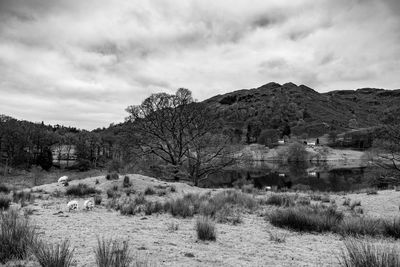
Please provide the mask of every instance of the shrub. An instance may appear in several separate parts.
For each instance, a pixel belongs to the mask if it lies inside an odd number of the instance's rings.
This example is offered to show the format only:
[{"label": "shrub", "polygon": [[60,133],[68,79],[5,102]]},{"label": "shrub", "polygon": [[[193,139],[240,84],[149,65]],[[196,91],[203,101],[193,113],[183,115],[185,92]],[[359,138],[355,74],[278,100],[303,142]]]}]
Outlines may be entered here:
[{"label": "shrub", "polygon": [[152,195],[156,194],[156,190],[155,192],[154,188],[150,187],[147,187],[144,192],[145,195]]},{"label": "shrub", "polygon": [[94,187],[89,187],[89,186],[85,184],[79,183],[78,185],[74,185],[69,187],[66,191],[66,195],[71,195],[79,197],[82,197],[87,195],[96,194],[100,193],[100,191],[95,189]]},{"label": "shrub", "polygon": [[125,176],[123,182],[123,187],[126,188],[131,186],[129,176]]},{"label": "shrub", "polygon": [[118,173],[114,172],[115,173],[109,173],[106,175],[106,179],[109,180],[118,180],[119,178],[119,177]]},{"label": "shrub", "polygon": [[27,256],[29,248],[33,241],[35,236],[35,228],[32,226],[27,218],[20,216],[16,210],[10,210],[7,212],[0,213],[0,263],[4,263],[3,264],[9,260],[14,259],[22,260]]},{"label": "shrub", "polygon": [[285,209],[278,209],[267,215],[267,218],[273,226],[283,227],[298,231],[314,232],[323,232],[330,231],[343,220],[343,213],[339,212],[333,207],[315,206],[307,207],[301,206],[299,207],[293,207]]},{"label": "shrub", "polygon": [[291,195],[282,193],[277,193],[279,194],[273,194],[267,199],[266,204],[268,205],[272,205],[284,207],[294,206],[296,197],[295,195]]},{"label": "shrub", "polygon": [[127,241],[120,242],[116,240],[108,239],[110,240],[102,239],[98,239],[98,244],[95,250],[96,264],[100,267],[128,267],[131,263],[133,261],[133,257],[131,256],[131,252]]},{"label": "shrub", "polygon": [[344,236],[358,236],[362,235],[377,236],[382,234],[382,221],[378,219],[369,218],[361,217],[347,217],[338,225],[336,231]]},{"label": "shrub", "polygon": [[4,184],[0,184],[0,193],[3,193],[8,194],[10,191],[10,189]]},{"label": "shrub", "polygon": [[67,267],[72,266],[73,262],[73,257],[74,249],[71,248],[68,240],[64,240],[61,244],[53,245],[55,244],[47,244],[43,241],[39,241],[35,242],[34,246],[32,246],[32,251],[39,263],[43,267],[49,267],[47,266],[56,267]]},{"label": "shrub", "polygon": [[0,213],[2,209],[3,210],[7,210],[10,206],[11,202],[11,198],[9,196],[2,194],[0,194]]},{"label": "shrub", "polygon": [[400,254],[398,248],[394,246],[387,245],[383,246],[374,244],[369,241],[352,239],[348,239],[344,241],[345,249],[342,249],[341,253],[339,256],[339,262],[341,266],[350,267],[362,267],[366,266],[383,267],[400,266]]},{"label": "shrub", "polygon": [[197,238],[200,240],[207,241],[205,240],[215,241],[216,239],[216,234],[215,223],[210,220],[209,217],[201,216],[196,220],[196,226]]},{"label": "shrub", "polygon": [[95,205],[100,205],[102,201],[102,197],[99,195],[95,195],[94,197],[94,201]]},{"label": "shrub", "polygon": [[13,194],[13,202],[18,203],[20,203],[22,207],[26,205],[26,202],[30,202],[31,204],[34,200],[34,197],[32,193],[28,191],[15,191],[14,189]]}]

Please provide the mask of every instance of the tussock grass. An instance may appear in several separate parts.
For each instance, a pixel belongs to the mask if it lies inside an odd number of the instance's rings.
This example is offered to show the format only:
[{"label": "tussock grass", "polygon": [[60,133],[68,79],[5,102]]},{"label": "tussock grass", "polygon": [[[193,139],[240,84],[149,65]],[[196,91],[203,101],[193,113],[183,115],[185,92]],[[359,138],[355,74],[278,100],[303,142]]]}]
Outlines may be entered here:
[{"label": "tussock grass", "polygon": [[311,204],[311,200],[310,197],[306,197],[302,196],[304,197],[300,197],[296,200],[296,204],[299,205],[307,206]]},{"label": "tussock grass", "polygon": [[127,241],[123,241],[123,242],[115,240],[109,239],[98,239],[97,246],[94,251],[95,253],[96,263],[98,267],[128,267],[133,261],[133,257]]},{"label": "tussock grass", "polygon": [[126,188],[130,187],[131,185],[129,176],[125,176],[123,182],[123,187]]},{"label": "tussock grass", "polygon": [[4,184],[0,184],[0,193],[8,194],[10,191],[10,189]]},{"label": "tussock grass", "polygon": [[144,209],[145,215],[152,215],[154,213],[159,213],[163,212],[164,208],[162,203],[158,201],[154,202],[146,202],[145,205]]},{"label": "tussock grass", "polygon": [[102,197],[99,195],[95,195],[94,198],[94,204],[96,205],[100,205],[102,201]]},{"label": "tussock grass", "polygon": [[338,233],[344,236],[361,236],[365,235],[374,236],[378,236],[382,234],[382,220],[370,218],[362,217],[347,217],[339,224],[336,230]]},{"label": "tussock grass", "polygon": [[11,198],[7,195],[1,194],[0,192],[0,213],[2,209],[3,210],[7,210],[10,206],[11,202]]},{"label": "tussock grass", "polygon": [[152,195],[156,194],[156,192],[154,188],[149,186],[145,189],[144,194],[147,195]]},{"label": "tussock grass", "polygon": [[391,267],[400,266],[400,252],[398,247],[391,245],[381,245],[375,244],[365,240],[348,239],[344,241],[345,247],[338,256],[339,260],[340,266],[349,267],[364,267],[368,266],[375,267]]},{"label": "tussock grass", "polygon": [[118,180],[119,178],[119,177],[118,173],[114,172],[115,173],[108,173],[106,176],[106,180]]},{"label": "tussock grass", "polygon": [[29,191],[15,191],[14,189],[13,194],[13,202],[18,203],[20,203],[23,208],[25,206],[27,202],[32,203],[34,202],[34,198],[33,194]]},{"label": "tussock grass", "polygon": [[270,242],[271,241],[278,243],[285,243],[286,241],[287,234],[285,233],[274,232],[270,232],[269,234],[270,238]]},{"label": "tussock grass", "polygon": [[293,195],[285,193],[274,193],[267,199],[266,204],[269,205],[273,205],[283,207],[295,206],[295,201],[297,197],[296,195]]},{"label": "tussock grass", "polygon": [[66,195],[70,195],[78,197],[82,197],[88,195],[94,194],[98,194],[101,192],[93,187],[91,187],[86,184],[79,183],[78,185],[73,185],[67,188],[66,193]]},{"label": "tussock grass", "polygon": [[22,216],[20,216],[16,210],[12,209],[6,212],[0,213],[0,263],[4,263],[3,264],[9,260],[14,259],[22,260],[27,256],[29,251],[29,247],[32,243],[35,237],[36,232],[34,227],[30,223],[28,219]]},{"label": "tussock grass", "polygon": [[194,216],[195,214],[199,214],[217,219],[220,222],[231,222],[235,224],[241,222],[240,214],[238,215],[239,210],[253,211],[257,208],[259,204],[253,196],[243,193],[237,190],[226,190],[213,195],[215,196],[194,194],[185,194],[182,198],[172,199],[168,201],[164,204],[164,211],[170,213],[176,217],[181,217],[185,218]]},{"label": "tussock grass", "polygon": [[383,227],[383,234],[386,236],[392,237],[396,239],[400,239],[400,218],[394,218],[396,219],[389,220],[385,220],[382,225]]},{"label": "tussock grass", "polygon": [[320,205],[318,206],[303,207],[301,206],[297,207],[293,207],[285,209],[278,209],[274,211],[267,215],[267,219],[269,220],[272,225],[279,227],[287,228],[298,231],[311,232],[322,232],[331,231],[341,222],[343,218],[343,214],[332,207],[325,207]]},{"label": "tussock grass", "polygon": [[215,241],[216,239],[216,231],[215,224],[209,217],[205,216],[201,216],[197,218],[196,223],[196,227],[197,237],[199,240],[208,241]]},{"label": "tussock grass", "polygon": [[43,241],[43,240],[36,241],[32,247],[32,251],[39,263],[43,267],[68,267],[73,265],[73,259],[74,249],[70,245],[69,241],[65,240],[60,244],[48,244]]}]

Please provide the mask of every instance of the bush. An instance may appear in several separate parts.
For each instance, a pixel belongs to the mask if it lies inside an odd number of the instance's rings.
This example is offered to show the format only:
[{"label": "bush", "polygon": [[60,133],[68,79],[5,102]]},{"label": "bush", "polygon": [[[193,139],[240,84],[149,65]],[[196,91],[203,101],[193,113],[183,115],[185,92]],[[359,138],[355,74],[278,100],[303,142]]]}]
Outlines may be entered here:
[{"label": "bush", "polygon": [[10,210],[7,212],[0,213],[0,263],[4,263],[3,264],[9,260],[14,259],[22,260],[28,255],[29,247],[32,243],[35,237],[35,228],[30,224],[28,219],[20,216],[16,210]]},{"label": "bush", "polygon": [[272,205],[284,207],[294,206],[296,197],[295,195],[284,194],[282,193],[280,194],[273,194],[267,199],[266,204],[268,205]]},{"label": "bush", "polygon": [[302,206],[298,207],[293,207],[285,209],[278,209],[267,215],[267,218],[270,222],[274,226],[287,228],[298,231],[313,232],[322,232],[331,231],[341,222],[343,218],[343,214],[335,209],[331,207],[317,206],[309,207]]},{"label": "bush", "polygon": [[133,260],[129,246],[127,241],[120,242],[116,240],[108,239],[110,240],[102,239],[98,239],[98,244],[95,250],[96,264],[100,267],[128,267]]},{"label": "bush", "polygon": [[33,253],[42,267],[49,267],[47,266],[56,267],[67,267],[72,266],[73,262],[73,257],[74,249],[71,248],[68,240],[64,240],[61,244],[53,245],[55,244],[47,244],[42,241],[37,241],[32,248]]},{"label": "bush", "polygon": [[212,222],[209,218],[209,217],[202,216],[196,219],[196,226],[197,238],[200,240],[207,241],[205,240],[215,241],[216,239],[216,234],[215,223]]},{"label": "bush", "polygon": [[95,195],[94,197],[94,201],[95,205],[100,205],[102,201],[102,197],[99,195]]},{"label": "bush", "polygon": [[89,186],[85,184],[79,183],[78,185],[74,185],[69,187],[66,191],[66,195],[71,195],[79,197],[82,197],[88,195],[94,194],[98,194],[101,192],[93,187],[89,187]]},{"label": "bush", "polygon": [[350,267],[362,267],[366,266],[383,267],[389,267],[400,266],[400,254],[397,247],[388,245],[383,246],[374,244],[369,241],[356,240],[352,239],[348,239],[344,241],[345,249],[342,249],[341,253],[339,256],[339,262],[341,266]]},{"label": "bush", "polygon": [[119,177],[118,173],[114,172],[115,173],[109,173],[106,175],[106,179],[109,180],[118,180],[119,178]]},{"label": "bush", "polygon": [[10,189],[4,184],[0,184],[0,193],[3,193],[8,194],[10,191]]},{"label": "bush", "polygon": [[123,187],[126,188],[131,186],[129,176],[125,176],[123,182]]},{"label": "bush", "polygon": [[10,197],[6,195],[0,194],[0,213],[2,209],[3,210],[7,210],[10,206],[11,202],[11,198]]},{"label": "bush", "polygon": [[117,191],[113,189],[115,188],[110,188],[106,191],[107,197],[108,198],[117,198],[121,196],[121,194]]},{"label": "bush", "polygon": [[156,194],[156,190],[155,192],[154,188],[150,187],[147,187],[144,192],[145,195],[152,195]]},{"label": "bush", "polygon": [[383,230],[382,225],[383,222],[381,220],[377,219],[361,217],[348,217],[343,220],[338,226],[336,230],[339,233],[344,236],[360,236],[362,235],[377,236],[381,235]]}]

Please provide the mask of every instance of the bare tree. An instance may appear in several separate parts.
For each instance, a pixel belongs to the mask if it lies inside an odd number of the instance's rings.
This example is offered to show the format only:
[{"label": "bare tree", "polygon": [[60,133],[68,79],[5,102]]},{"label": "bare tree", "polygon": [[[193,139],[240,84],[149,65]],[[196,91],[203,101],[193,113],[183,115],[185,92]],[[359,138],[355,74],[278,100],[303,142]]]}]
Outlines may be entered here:
[{"label": "bare tree", "polygon": [[374,162],[377,165],[383,168],[396,171],[396,172],[400,172],[400,124],[393,124],[391,125],[385,125],[376,138],[373,143],[373,149],[375,157]]},{"label": "bare tree", "polygon": [[181,88],[174,94],[158,93],[152,95],[143,101],[141,105],[131,106],[126,109],[129,114],[127,120],[131,126],[131,134],[141,154],[144,155],[153,154],[165,163],[173,166],[176,173],[183,170],[195,184],[208,175],[226,166],[233,161],[232,157],[227,156],[226,137],[219,135],[213,134],[216,127],[215,120],[211,118],[208,110],[201,103],[195,103],[190,90]]}]

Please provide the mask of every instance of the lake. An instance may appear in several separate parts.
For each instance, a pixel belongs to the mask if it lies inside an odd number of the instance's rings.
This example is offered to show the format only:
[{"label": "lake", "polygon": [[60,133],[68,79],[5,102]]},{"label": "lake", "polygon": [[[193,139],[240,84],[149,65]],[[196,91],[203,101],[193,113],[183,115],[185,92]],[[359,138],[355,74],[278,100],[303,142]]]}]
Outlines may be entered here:
[{"label": "lake", "polygon": [[252,184],[257,188],[262,188],[269,186],[275,189],[289,188],[306,189],[322,191],[331,191],[335,192],[342,191],[352,191],[362,189],[368,187],[368,175],[373,170],[364,162],[356,161],[336,162],[332,165],[331,162],[325,162],[318,164],[313,163],[287,164],[282,164],[278,162],[262,162],[249,162],[240,164],[211,175],[208,179],[201,182],[200,186],[216,188],[219,187],[232,187],[243,184]]}]

